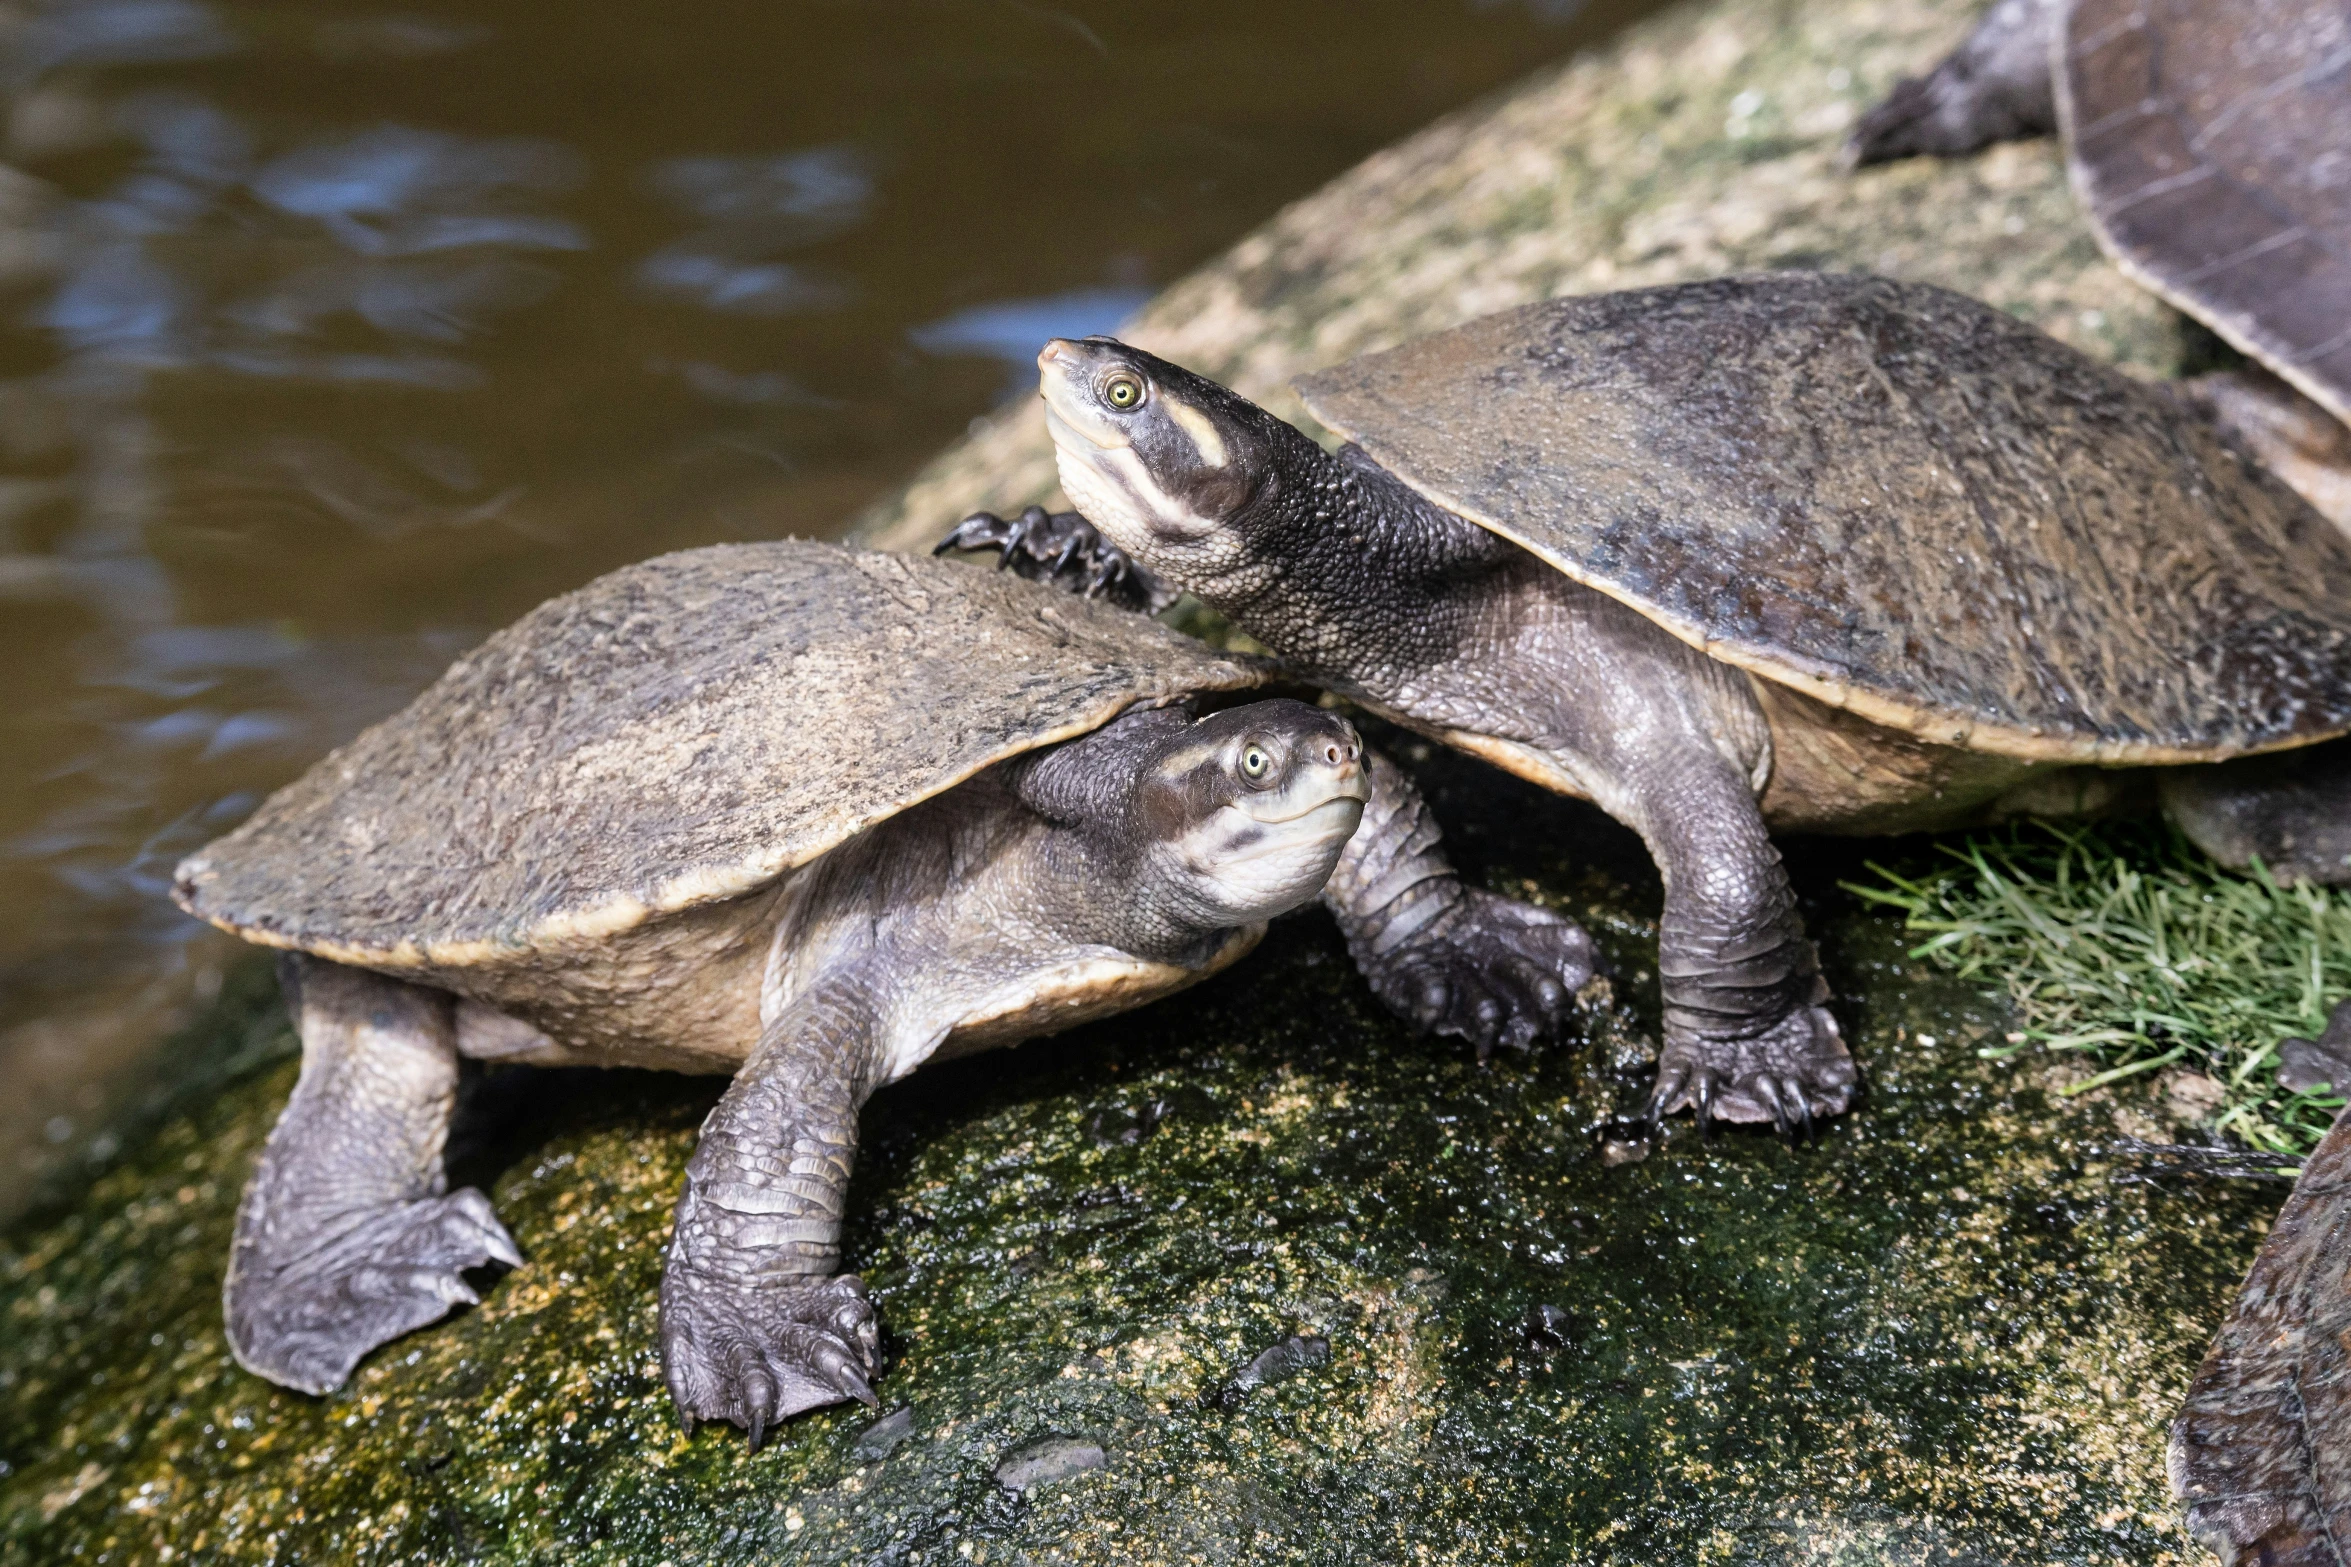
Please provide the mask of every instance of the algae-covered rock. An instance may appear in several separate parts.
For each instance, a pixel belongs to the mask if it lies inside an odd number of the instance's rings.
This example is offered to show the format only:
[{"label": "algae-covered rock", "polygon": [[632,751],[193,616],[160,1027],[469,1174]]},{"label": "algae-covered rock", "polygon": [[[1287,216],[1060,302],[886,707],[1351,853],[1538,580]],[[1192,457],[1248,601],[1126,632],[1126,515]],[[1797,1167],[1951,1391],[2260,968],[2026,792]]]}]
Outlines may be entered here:
[{"label": "algae-covered rock", "polygon": [[[238,1188],[293,1078],[290,1038],[257,970],[202,1029],[230,1085],[197,1095],[90,1189],[17,1226],[0,1245],[0,1562],[1622,1562],[2197,1562],[2162,1477],[2163,1430],[2276,1205],[2275,1186],[2139,1180],[2117,1138],[2172,1135],[2176,1112],[2152,1084],[2063,1098],[2032,1068],[1978,1057],[2010,1024],[1972,988],[1905,960],[1898,926],[1835,890],[1857,863],[1814,844],[1791,853],[1868,1092],[1808,1145],[1679,1128],[1657,1145],[1620,1120],[1646,1088],[1657,1022],[1595,982],[1581,1037],[1479,1068],[1453,1043],[1416,1040],[1369,997],[1322,914],[1284,921],[1252,962],[1169,1003],[1055,1040],[925,1071],[870,1104],[844,1250],[874,1285],[889,1333],[881,1415],[851,1405],[794,1421],[758,1456],[716,1429],[685,1438],[659,1378],[655,1293],[675,1192],[717,1082],[634,1074],[510,1072],[475,1083],[455,1174],[488,1187],[528,1258],[473,1309],[373,1354],[342,1394],[307,1399],[240,1372],[221,1338],[218,1292]],[[1769,266],[1859,266],[1964,287],[2144,374],[2177,373],[2192,337],[2099,259],[2048,145],[1845,176],[1834,153],[1852,114],[1965,31],[1973,0],[1751,0],[1682,9],[1372,160],[1154,303],[1133,335],[1290,413],[1289,375],[1529,298]],[[1442,752],[1413,758],[1472,875],[1584,919],[1632,997],[1652,994],[1658,888],[1638,845],[1601,817]],[[873,525],[896,543],[926,544],[964,511],[1045,497],[1054,475],[1032,403],[937,463]]]},{"label": "algae-covered rock", "polygon": [[[1616,1118],[1639,1101],[1657,1021],[1592,988],[1586,1036],[1478,1068],[1455,1043],[1414,1039],[1368,995],[1319,912],[1281,923],[1259,958],[1183,997],[1104,1026],[921,1073],[871,1102],[845,1251],[875,1286],[890,1333],[881,1417],[853,1405],[794,1421],[758,1456],[721,1430],[683,1436],[659,1377],[654,1295],[674,1193],[716,1082],[635,1074],[513,1072],[478,1083],[457,1173],[489,1188],[528,1259],[472,1310],[375,1353],[343,1393],[317,1400],[274,1389],[234,1367],[221,1336],[217,1296],[237,1188],[293,1076],[291,1060],[260,1068],[173,1121],[82,1197],[15,1230],[0,1250],[0,1561],[664,1563],[870,1562],[2151,1562],[2195,1560],[2162,1478],[2162,1433],[2277,1201],[2271,1186],[2118,1181],[2117,1129],[2163,1136],[2163,1100],[2062,1101],[2014,1065],[1977,1058],[2007,1023],[1972,990],[1906,961],[1899,929],[1835,889],[1854,863],[1809,849],[1795,860],[1869,1092],[1809,1145],[1679,1128],[1653,1149]],[[1658,889],[1636,842],[1597,815],[1442,752],[1413,759],[1474,876],[1584,918],[1632,996],[1648,995]],[[248,1036],[283,1024],[251,999],[215,1025]]]},{"label": "algae-covered rock", "polygon": [[[2213,340],[2125,278],[2102,255],[2072,196],[2055,141],[2009,144],[1959,162],[1917,160],[1849,173],[1839,165],[1842,140],[1854,119],[1902,77],[1938,60],[1977,20],[1981,0],[1721,0],[1681,6],[1386,151],[1284,211],[1230,252],[1155,298],[1121,334],[1314,430],[1288,385],[1293,376],[1497,310],[1543,298],[1774,268],[1866,270],[1953,288],[1986,300],[2136,374],[2166,378],[2200,366]],[[1040,404],[1030,398],[942,456],[859,524],[861,536],[893,548],[926,548],[975,507],[1008,512],[1058,495]]]}]

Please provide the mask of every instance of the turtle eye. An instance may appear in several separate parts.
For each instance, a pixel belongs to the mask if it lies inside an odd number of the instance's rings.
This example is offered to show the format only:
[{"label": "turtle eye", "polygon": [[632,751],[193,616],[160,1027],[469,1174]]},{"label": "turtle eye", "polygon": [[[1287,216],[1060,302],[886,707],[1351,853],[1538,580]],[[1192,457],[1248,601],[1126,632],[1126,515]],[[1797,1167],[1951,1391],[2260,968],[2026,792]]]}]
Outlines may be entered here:
[{"label": "turtle eye", "polygon": [[1123,411],[1130,410],[1140,405],[1144,397],[1144,386],[1139,377],[1124,371],[1112,374],[1103,384],[1102,396],[1113,408]]},{"label": "turtle eye", "polygon": [[1251,781],[1261,781],[1269,772],[1273,763],[1270,755],[1261,746],[1249,745],[1243,752],[1240,765],[1244,777]]}]

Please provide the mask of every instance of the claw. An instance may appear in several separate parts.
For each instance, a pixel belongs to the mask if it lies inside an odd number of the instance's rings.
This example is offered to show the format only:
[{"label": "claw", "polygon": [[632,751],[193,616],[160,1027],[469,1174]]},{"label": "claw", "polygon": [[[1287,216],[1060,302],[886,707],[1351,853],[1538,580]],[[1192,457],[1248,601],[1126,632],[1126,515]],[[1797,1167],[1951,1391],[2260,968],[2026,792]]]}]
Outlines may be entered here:
[{"label": "claw", "polygon": [[997,531],[1005,526],[1002,519],[989,511],[977,511],[964,518],[933,551],[934,556],[957,550],[979,550],[998,546],[1001,541]]},{"label": "claw", "polygon": [[452,1194],[451,1203],[470,1225],[472,1233],[469,1237],[477,1243],[489,1259],[511,1267],[521,1267],[523,1260],[521,1254],[497,1217],[487,1198],[476,1189],[468,1187]]},{"label": "claw", "polygon": [[836,1389],[878,1410],[878,1401],[866,1379],[851,1361],[845,1349],[827,1345],[819,1351],[817,1358],[819,1367]]},{"label": "claw", "polygon": [[1016,554],[1024,540],[1028,529],[1028,520],[1025,515],[1011,523],[1007,528],[1001,544],[1001,552],[995,569],[1001,571],[1013,568]]},{"label": "claw", "polygon": [[763,1369],[755,1369],[741,1379],[742,1395],[747,1407],[750,1452],[756,1453],[761,1446],[770,1414],[778,1402],[778,1387],[772,1376]]},{"label": "claw", "polygon": [[1752,1092],[1770,1112],[1775,1131],[1784,1138],[1789,1134],[1791,1118],[1779,1083],[1767,1074],[1754,1078]]},{"label": "claw", "polygon": [[1088,598],[1100,597],[1125,571],[1126,562],[1122,556],[1106,555],[1096,559],[1089,571],[1084,596]]},{"label": "claw", "polygon": [[861,1313],[855,1305],[845,1304],[834,1316],[832,1330],[836,1336],[856,1349],[868,1373],[878,1368],[878,1332],[870,1318]]},{"label": "claw", "polygon": [[1795,1078],[1782,1079],[1785,1096],[1791,1101],[1791,1121],[1795,1131],[1790,1141],[1800,1141],[1810,1137],[1812,1130],[1812,1115],[1807,1095]]},{"label": "claw", "polygon": [[1688,1070],[1678,1066],[1661,1072],[1645,1116],[1654,1129],[1662,1130],[1662,1126],[1674,1103],[1690,1081]]},{"label": "claw", "polygon": [[1693,1108],[1702,1136],[1710,1139],[1714,1132],[1713,1117],[1716,1087],[1712,1075],[1701,1068],[1692,1091]]}]

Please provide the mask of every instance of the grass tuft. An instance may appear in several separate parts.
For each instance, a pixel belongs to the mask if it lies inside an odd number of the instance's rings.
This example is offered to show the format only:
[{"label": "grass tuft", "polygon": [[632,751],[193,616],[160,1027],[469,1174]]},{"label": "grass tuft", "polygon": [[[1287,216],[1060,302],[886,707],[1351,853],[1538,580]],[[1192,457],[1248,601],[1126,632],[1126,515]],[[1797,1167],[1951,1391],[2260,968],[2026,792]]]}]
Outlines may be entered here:
[{"label": "grass tuft", "polygon": [[2167,824],[2109,823],[2070,826],[2030,823],[1972,833],[1939,845],[1931,863],[1898,870],[1870,862],[1875,881],[1845,884],[1857,896],[1902,911],[1910,931],[1929,937],[1912,952],[1964,976],[1985,976],[2006,986],[2019,1027],[1983,1055],[1999,1059],[2029,1049],[2078,1054],[2097,1070],[2068,1093],[2172,1066],[2203,1072],[2225,1091],[2207,1129],[2260,1150],[2298,1157],[2314,1146],[2343,1102],[2340,1096],[2289,1092],[2276,1083],[2280,1040],[2320,1033],[2332,1002],[2351,994],[2351,890],[2279,885],[2258,864],[2248,876],[2225,871]]}]

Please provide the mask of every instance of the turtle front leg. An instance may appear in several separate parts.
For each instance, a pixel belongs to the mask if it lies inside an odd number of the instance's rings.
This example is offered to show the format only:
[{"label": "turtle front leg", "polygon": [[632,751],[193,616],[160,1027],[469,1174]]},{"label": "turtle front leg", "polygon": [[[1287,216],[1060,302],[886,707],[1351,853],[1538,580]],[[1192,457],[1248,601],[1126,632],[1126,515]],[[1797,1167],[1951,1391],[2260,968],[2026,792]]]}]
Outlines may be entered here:
[{"label": "turtle front leg", "polygon": [[1522,1051],[1561,1022],[1574,994],[1592,975],[1592,942],[1578,925],[1550,911],[1463,885],[1440,849],[1441,833],[1425,801],[1395,765],[1374,751],[1366,755],[1372,791],[1359,827],[1325,887],[1323,900],[1336,916],[1354,962],[1383,1002],[1427,1032],[1466,1038],[1484,1061],[1497,1043]]},{"label": "turtle front leg", "polygon": [[1751,783],[1717,752],[1666,751],[1644,767],[1640,824],[1665,882],[1659,961],[1665,1027],[1652,1118],[1690,1107],[1701,1121],[1769,1122],[1790,1135],[1849,1107],[1858,1073],[1824,1002],[1828,992],[1779,854],[1770,840]]},{"label": "turtle front leg", "polygon": [[983,510],[969,515],[933,549],[935,555],[959,550],[1000,552],[998,569],[1010,569],[1020,576],[1148,614],[1157,614],[1175,601],[1178,592],[1098,532],[1086,518],[1077,512],[1052,513],[1032,504],[1011,520]]},{"label": "turtle front leg", "polygon": [[878,1369],[879,1333],[863,1281],[837,1272],[843,1202],[854,1158],[859,1108],[873,1081],[881,1023],[875,1003],[852,983],[836,981],[817,986],[784,1009],[706,1122],[679,1202],[661,1291],[660,1330],[665,1378],[689,1431],[700,1420],[723,1420],[744,1427],[755,1450],[766,1431],[795,1413],[852,1398],[875,1404],[869,1380]]},{"label": "turtle front leg", "polygon": [[478,1299],[461,1274],[494,1261],[519,1266],[521,1255],[479,1190],[447,1192],[442,1156],[458,1081],[454,999],[450,994],[294,954],[281,962],[281,978],[304,1046],[301,1076],[242,1197],[223,1296],[229,1343],[240,1365],[283,1386],[320,1394],[340,1385],[366,1352]]}]

